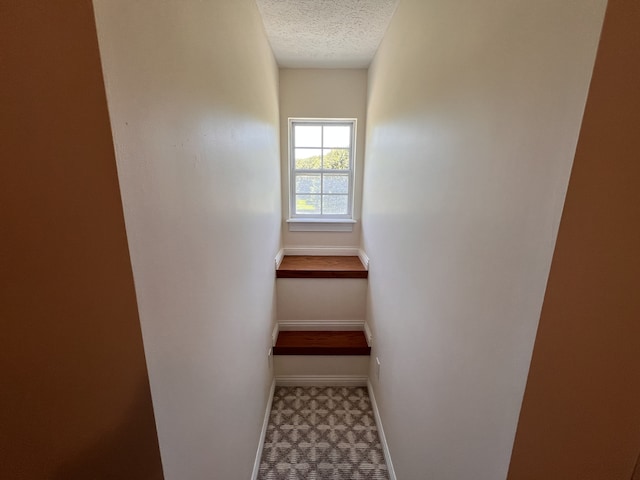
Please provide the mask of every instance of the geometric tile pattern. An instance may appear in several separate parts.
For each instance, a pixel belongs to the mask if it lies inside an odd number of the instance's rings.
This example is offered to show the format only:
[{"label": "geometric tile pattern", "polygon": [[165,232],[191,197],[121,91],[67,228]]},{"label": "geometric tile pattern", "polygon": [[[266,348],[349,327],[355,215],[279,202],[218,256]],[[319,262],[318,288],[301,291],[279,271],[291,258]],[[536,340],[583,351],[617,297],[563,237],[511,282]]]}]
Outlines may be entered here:
[{"label": "geometric tile pattern", "polygon": [[367,389],[360,387],[276,387],[259,470],[258,480],[389,480],[388,474]]}]

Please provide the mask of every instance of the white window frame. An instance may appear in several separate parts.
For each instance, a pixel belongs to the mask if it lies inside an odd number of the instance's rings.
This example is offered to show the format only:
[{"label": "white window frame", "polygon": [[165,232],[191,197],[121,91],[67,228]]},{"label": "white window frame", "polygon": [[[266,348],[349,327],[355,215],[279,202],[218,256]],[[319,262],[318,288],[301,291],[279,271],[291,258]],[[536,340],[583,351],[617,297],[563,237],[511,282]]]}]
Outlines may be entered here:
[{"label": "white window frame", "polygon": [[[338,231],[351,231],[353,221],[356,144],[357,119],[353,118],[289,118],[288,126],[289,140],[289,229],[301,231],[333,230]],[[316,125],[325,126],[342,125],[351,127],[351,135],[349,153],[349,170],[296,170],[295,165],[295,157],[294,153],[295,143],[295,125]],[[348,173],[348,206],[346,214],[296,214],[296,179],[297,175],[311,174],[339,173]],[[317,148],[322,148],[322,144]],[[306,228],[303,224],[307,224]]]}]

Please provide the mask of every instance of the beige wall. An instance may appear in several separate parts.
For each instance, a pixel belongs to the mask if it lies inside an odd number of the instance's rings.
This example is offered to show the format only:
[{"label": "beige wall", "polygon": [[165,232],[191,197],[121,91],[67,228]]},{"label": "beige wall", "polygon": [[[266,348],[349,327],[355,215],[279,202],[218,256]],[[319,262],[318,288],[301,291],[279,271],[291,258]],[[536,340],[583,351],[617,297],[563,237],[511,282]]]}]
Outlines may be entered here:
[{"label": "beige wall", "polygon": [[16,480],[52,479],[70,480],[130,478],[156,480],[163,478],[135,295],[92,9],[90,1],[54,2],[23,0],[0,5],[0,92],[0,138],[2,165],[0,185],[0,478]]},{"label": "beige wall", "polygon": [[622,480],[631,480],[640,447],[640,165],[640,138],[637,133],[640,122],[640,35],[640,6],[636,0],[610,0],[608,7],[563,213],[515,442],[509,478],[514,480],[539,479],[559,480],[568,478]]},{"label": "beige wall", "polygon": [[[282,186],[283,236],[284,246],[345,246],[358,247],[360,243],[362,192],[362,178],[363,174],[366,115],[367,70],[361,69],[281,69],[279,80],[281,163]],[[289,214],[289,198],[288,121],[289,117],[314,118],[357,118],[355,179],[354,196],[354,217],[357,221],[352,232],[289,232],[286,220]]]},{"label": "beige wall", "polygon": [[274,318],[274,258],[280,244],[280,197],[278,123],[278,74],[254,0],[224,0],[213,2],[178,0],[157,1],[95,0],[95,8],[133,268],[165,476],[172,480],[213,478],[246,480],[251,474],[272,376],[267,357]]},{"label": "beige wall", "polygon": [[406,0],[401,1],[370,70],[362,242],[370,258],[368,315],[375,341],[373,355],[381,359],[380,381],[373,385],[398,478],[414,478],[496,480],[505,479],[571,164],[574,155],[606,1],[602,0],[572,1]]},{"label": "beige wall", "polygon": [[310,278],[302,280],[295,278],[279,278],[277,282],[277,315],[279,320],[363,320],[365,316],[365,309],[367,290],[367,279],[346,279]]}]

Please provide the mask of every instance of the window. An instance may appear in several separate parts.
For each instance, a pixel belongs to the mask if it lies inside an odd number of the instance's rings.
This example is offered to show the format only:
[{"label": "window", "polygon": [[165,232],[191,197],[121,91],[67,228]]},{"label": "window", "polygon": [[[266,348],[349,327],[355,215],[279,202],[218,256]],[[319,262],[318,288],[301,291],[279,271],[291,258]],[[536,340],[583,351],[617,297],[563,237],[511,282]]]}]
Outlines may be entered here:
[{"label": "window", "polygon": [[352,219],[353,198],[355,126],[356,119],[327,120],[323,119],[289,119],[289,128],[290,148],[289,152],[290,166],[290,218],[295,219],[336,219]]}]

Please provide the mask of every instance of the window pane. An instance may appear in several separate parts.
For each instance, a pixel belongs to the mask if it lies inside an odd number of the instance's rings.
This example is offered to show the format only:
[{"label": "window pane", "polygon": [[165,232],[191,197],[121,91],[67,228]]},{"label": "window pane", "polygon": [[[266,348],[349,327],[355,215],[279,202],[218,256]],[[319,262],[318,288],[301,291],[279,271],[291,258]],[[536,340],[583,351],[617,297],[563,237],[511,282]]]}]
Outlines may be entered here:
[{"label": "window pane", "polygon": [[[296,185],[295,192],[299,194],[320,193],[321,179],[321,175],[296,175]],[[341,193],[347,193],[345,192],[338,192]]]},{"label": "window pane", "polygon": [[295,157],[295,169],[321,169],[322,165],[321,156],[322,152],[320,149],[296,148],[294,153]]},{"label": "window pane", "polygon": [[323,150],[324,157],[323,168],[326,169],[344,170],[348,170],[350,161],[349,156],[349,149],[333,149],[331,150]]},{"label": "window pane", "polygon": [[323,192],[331,194],[347,194],[349,184],[348,179],[348,175],[344,174],[325,174],[323,177]]},{"label": "window pane", "polygon": [[320,203],[320,195],[296,195],[295,213],[304,215],[305,214],[321,214]]},{"label": "window pane", "polygon": [[330,215],[344,214],[348,214],[348,195],[322,195],[322,213]]},{"label": "window pane", "polygon": [[349,148],[351,139],[351,126],[338,125],[340,126],[325,126],[323,134],[323,147],[328,148],[338,147]]},{"label": "window pane", "polygon": [[321,138],[322,126],[304,126],[296,125],[294,128],[294,147],[321,147]]}]

